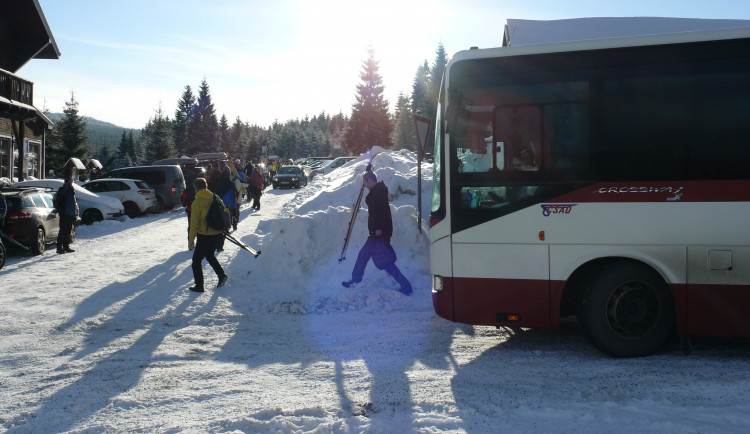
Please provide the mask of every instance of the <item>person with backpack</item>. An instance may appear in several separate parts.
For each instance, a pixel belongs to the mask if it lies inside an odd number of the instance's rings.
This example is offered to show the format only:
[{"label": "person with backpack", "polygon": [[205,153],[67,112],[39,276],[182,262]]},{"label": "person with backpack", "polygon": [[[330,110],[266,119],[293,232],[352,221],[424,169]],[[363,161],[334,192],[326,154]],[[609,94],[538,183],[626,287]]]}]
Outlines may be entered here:
[{"label": "person with backpack", "polygon": [[59,232],[57,242],[57,254],[71,253],[76,251],[70,248],[73,226],[74,226],[78,210],[72,176],[66,176],[63,184],[56,193],[53,199],[54,205],[59,214]]},{"label": "person with backpack", "polygon": [[215,256],[215,252],[219,244],[224,238],[224,230],[213,228],[209,225],[209,211],[213,202],[217,202],[223,212],[227,212],[221,199],[209,190],[206,180],[202,178],[196,178],[193,183],[195,191],[195,198],[191,207],[191,217],[189,235],[189,249],[193,250],[192,267],[195,283],[196,284],[188,289],[195,292],[204,292],[204,278],[202,268],[202,261],[204,257],[217,275],[218,281],[216,288],[222,287],[227,281],[228,277]]}]

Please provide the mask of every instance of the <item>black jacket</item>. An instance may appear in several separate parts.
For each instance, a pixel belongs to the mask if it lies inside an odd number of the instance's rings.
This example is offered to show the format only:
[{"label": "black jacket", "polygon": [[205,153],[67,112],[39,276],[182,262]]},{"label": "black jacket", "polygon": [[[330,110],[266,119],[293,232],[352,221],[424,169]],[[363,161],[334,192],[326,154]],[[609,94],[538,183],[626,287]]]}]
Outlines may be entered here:
[{"label": "black jacket", "polygon": [[375,236],[375,232],[379,230],[383,231],[381,237],[389,241],[393,232],[393,227],[390,206],[388,200],[388,189],[382,181],[376,184],[369,192],[365,199],[368,206],[368,228],[370,236]]}]

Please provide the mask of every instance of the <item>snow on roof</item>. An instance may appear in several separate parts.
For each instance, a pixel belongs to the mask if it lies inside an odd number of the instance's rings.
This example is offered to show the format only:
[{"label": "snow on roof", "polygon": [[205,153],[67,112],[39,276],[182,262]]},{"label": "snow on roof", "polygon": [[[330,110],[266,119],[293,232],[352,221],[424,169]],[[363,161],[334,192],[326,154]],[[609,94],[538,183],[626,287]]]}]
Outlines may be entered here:
[{"label": "snow on roof", "polygon": [[505,28],[503,38],[503,46],[532,45],[559,42],[635,36],[651,35],[750,27],[750,20],[716,19],[673,18],[655,17],[595,17],[544,21],[538,20],[508,19]]}]

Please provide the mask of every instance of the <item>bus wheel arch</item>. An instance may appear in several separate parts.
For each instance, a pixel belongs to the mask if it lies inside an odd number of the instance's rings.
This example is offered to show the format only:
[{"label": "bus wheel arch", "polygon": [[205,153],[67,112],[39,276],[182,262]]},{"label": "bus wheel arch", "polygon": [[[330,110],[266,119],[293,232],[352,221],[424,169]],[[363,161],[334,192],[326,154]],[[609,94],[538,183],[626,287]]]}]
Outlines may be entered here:
[{"label": "bus wheel arch", "polygon": [[606,354],[617,357],[634,357],[650,354],[662,347],[675,333],[676,321],[674,300],[666,281],[654,268],[640,261],[624,258],[604,258],[592,261],[579,268],[571,277],[565,287],[561,309],[569,313],[573,309],[583,333],[594,346]]}]

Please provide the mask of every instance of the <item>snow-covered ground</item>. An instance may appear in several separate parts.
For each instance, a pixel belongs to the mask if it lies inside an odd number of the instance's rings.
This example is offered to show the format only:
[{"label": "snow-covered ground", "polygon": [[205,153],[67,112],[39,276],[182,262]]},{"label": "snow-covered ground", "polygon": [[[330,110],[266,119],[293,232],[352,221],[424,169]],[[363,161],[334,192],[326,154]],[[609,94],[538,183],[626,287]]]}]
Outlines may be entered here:
[{"label": "snow-covered ground", "polygon": [[[229,243],[218,256],[231,278],[227,286],[199,295],[186,290],[192,283],[183,210],[79,227],[74,254],[56,255],[53,250],[35,258],[14,252],[0,274],[0,430],[11,432],[410,432],[750,432],[750,343],[723,339],[697,339],[695,353],[685,357],[677,346],[653,357],[619,360],[605,357],[588,345],[571,322],[559,330],[512,330],[454,324],[435,316],[431,305],[427,239],[418,232],[415,218],[416,160],[410,152],[382,152],[374,159],[375,171],[391,191],[398,264],[416,288],[411,298],[401,295],[387,274],[369,265],[362,285],[345,290],[339,283],[347,278],[366,233],[366,208],[359,213],[346,262],[337,262],[366,161],[364,156],[299,190],[269,190],[258,213],[243,203],[242,220],[234,236],[263,252],[258,259]],[[430,167],[424,165],[423,212],[427,214],[430,192]],[[217,279],[205,265],[206,285],[212,287]]]}]

